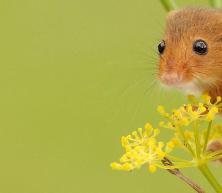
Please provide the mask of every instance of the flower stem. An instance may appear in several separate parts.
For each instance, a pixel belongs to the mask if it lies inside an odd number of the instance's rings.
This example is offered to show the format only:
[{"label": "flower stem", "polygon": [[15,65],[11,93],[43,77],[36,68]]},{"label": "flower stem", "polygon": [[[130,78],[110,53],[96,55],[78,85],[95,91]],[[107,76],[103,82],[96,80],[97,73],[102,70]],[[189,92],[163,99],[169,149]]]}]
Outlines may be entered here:
[{"label": "flower stem", "polygon": [[166,11],[170,11],[176,9],[177,9],[177,5],[175,4],[174,0],[160,0],[161,4],[162,4]]},{"label": "flower stem", "polygon": [[210,0],[210,4],[214,7],[217,8],[221,8],[222,6],[222,0]]},{"label": "flower stem", "polygon": [[212,121],[210,121],[208,125],[207,132],[205,137],[205,141],[203,149],[203,153],[205,153],[207,147],[208,141],[209,143],[209,138],[211,130],[212,125]]},{"label": "flower stem", "polygon": [[194,129],[194,135],[195,139],[196,151],[196,155],[199,160],[200,157],[200,152],[201,154],[200,150],[201,151],[200,145],[199,138],[200,133],[199,135],[198,123],[196,120],[194,123],[194,127],[193,125]]},{"label": "flower stem", "polygon": [[222,189],[221,185],[220,185],[215,177],[209,169],[207,165],[205,164],[202,165],[201,166],[200,164],[199,169],[201,172],[205,177],[217,193],[222,193]]}]

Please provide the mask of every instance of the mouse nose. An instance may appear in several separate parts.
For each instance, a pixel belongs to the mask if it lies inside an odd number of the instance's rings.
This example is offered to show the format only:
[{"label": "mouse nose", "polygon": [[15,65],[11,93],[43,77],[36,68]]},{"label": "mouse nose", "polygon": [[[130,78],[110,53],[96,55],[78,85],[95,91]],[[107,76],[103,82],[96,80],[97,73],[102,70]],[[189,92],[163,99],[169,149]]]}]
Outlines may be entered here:
[{"label": "mouse nose", "polygon": [[180,75],[177,74],[179,73],[165,73],[161,75],[160,78],[162,82],[168,85],[174,85],[180,83],[180,82],[182,79]]}]

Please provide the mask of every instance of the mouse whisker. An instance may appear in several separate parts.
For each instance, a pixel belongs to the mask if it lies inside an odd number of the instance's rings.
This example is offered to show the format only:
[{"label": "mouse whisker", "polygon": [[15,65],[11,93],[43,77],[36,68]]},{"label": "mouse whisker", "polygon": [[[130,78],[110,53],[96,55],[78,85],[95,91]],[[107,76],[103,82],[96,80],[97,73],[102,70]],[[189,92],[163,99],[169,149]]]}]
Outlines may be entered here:
[{"label": "mouse whisker", "polygon": [[145,90],[144,93],[145,96],[148,92],[148,91],[152,91],[152,90],[157,83],[157,81],[155,78]]}]

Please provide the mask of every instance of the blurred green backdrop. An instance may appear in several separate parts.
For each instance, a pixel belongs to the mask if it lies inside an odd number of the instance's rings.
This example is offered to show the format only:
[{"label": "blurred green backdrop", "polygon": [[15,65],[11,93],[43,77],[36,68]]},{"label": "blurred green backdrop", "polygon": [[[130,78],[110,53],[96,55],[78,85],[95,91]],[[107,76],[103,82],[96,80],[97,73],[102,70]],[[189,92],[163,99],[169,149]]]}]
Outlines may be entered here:
[{"label": "blurred green backdrop", "polygon": [[[185,193],[193,191],[163,170],[151,175],[144,169],[129,173],[111,171],[109,163],[118,159],[122,152],[119,140],[121,135],[127,134],[137,127],[143,126],[146,121],[151,120],[156,124],[158,119],[155,109],[158,104],[164,104],[169,107],[173,107],[185,100],[183,95],[174,91],[167,91],[160,88],[157,82],[152,86],[155,75],[156,59],[155,50],[164,28],[165,13],[158,0],[20,0],[0,0],[0,18],[1,22],[0,41],[0,193],[121,193],[176,192]],[[192,170],[184,171],[206,188],[208,192],[212,192],[206,180],[201,177],[198,171]],[[207,1],[178,0],[179,6],[192,5],[206,5]],[[220,174],[222,168],[212,168]]]}]

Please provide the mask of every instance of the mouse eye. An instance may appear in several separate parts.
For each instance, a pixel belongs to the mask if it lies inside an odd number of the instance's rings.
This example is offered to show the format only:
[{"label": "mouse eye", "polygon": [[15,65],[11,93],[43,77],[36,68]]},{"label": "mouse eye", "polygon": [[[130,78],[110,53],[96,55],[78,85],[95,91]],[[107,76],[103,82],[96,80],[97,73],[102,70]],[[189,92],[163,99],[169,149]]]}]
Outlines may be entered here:
[{"label": "mouse eye", "polygon": [[165,43],[165,41],[163,40],[159,43],[158,48],[158,50],[160,54],[163,54],[164,51],[166,46]]},{"label": "mouse eye", "polygon": [[193,45],[193,50],[195,53],[199,55],[203,55],[207,54],[208,48],[207,47],[207,43],[203,40],[196,40]]}]

